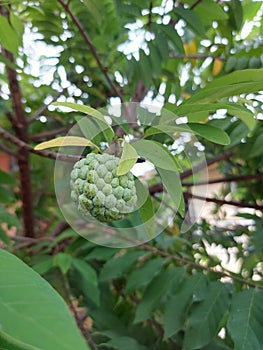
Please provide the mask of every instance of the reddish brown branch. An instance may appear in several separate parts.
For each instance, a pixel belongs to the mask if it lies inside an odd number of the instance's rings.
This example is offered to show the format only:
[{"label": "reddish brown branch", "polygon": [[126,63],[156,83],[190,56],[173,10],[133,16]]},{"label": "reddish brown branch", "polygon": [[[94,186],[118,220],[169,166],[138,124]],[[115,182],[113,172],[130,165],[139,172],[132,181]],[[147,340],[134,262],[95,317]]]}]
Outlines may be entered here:
[{"label": "reddish brown branch", "polygon": [[4,145],[0,145],[0,150],[1,150],[6,153],[16,158],[18,158],[18,157],[17,153],[13,151],[13,150],[8,147]]},{"label": "reddish brown branch", "polygon": [[58,1],[62,6],[68,15],[69,15],[73,22],[75,24],[90,50],[91,53],[96,61],[99,68],[105,77],[110,86],[116,95],[123,103],[123,99],[121,94],[117,87],[115,85],[113,81],[108,73],[107,68],[103,65],[95,47],[92,42],[88,34],[85,30],[81,23],[80,23],[78,19],[73,13],[69,7],[67,2],[66,4],[63,0],[58,0]]},{"label": "reddish brown branch", "polygon": [[219,59],[217,60],[224,61],[225,59],[225,57],[221,56],[217,56],[210,54],[174,54],[169,56],[171,57],[169,58],[180,59],[199,59],[204,60],[208,58]]},{"label": "reddish brown branch", "polygon": [[207,185],[212,184],[219,183],[238,182],[256,180],[262,180],[263,178],[263,174],[252,174],[250,175],[232,176],[230,177],[214,179],[215,180],[209,180],[208,182],[204,181],[194,182],[183,182],[182,185],[188,187],[203,185]]},{"label": "reddish brown branch", "polygon": [[241,208],[250,208],[263,211],[263,206],[259,205],[255,203],[254,204],[242,202],[233,201],[229,201],[221,199],[215,198],[206,197],[192,194],[192,193],[187,192],[185,193],[184,194],[185,198],[191,199],[191,198],[195,199],[204,200],[207,202],[211,202],[220,205],[228,205],[235,206]]},{"label": "reddish brown branch", "polygon": [[[22,208],[23,224],[25,236],[34,237],[34,216],[32,196],[31,178],[29,154],[28,150],[24,148],[19,148],[17,153],[18,155],[18,161],[20,185],[20,196],[23,204]],[[9,85],[10,95],[12,105],[13,113],[9,115],[12,125],[18,139],[19,139],[26,143],[28,142],[27,124],[22,103],[22,97],[16,71],[8,66],[6,66],[7,77]],[[8,61],[14,63],[15,61],[12,53],[3,48],[2,49],[2,53]],[[8,11],[0,6],[0,13],[6,17],[10,16],[9,15]]]},{"label": "reddish brown branch", "polygon": [[50,138],[51,137],[58,135],[58,134],[67,132],[71,129],[73,125],[72,124],[68,124],[70,125],[64,126],[62,127],[57,129],[44,132],[30,136],[30,140],[35,141],[46,140]]},{"label": "reddish brown branch", "polygon": [[31,123],[43,114],[50,104],[57,100],[66,90],[67,89],[63,89],[63,90],[59,92],[55,95],[53,96],[51,102],[47,104],[45,104],[38,109],[31,117],[27,118],[27,123]]},{"label": "reddish brown branch", "polygon": [[77,162],[80,158],[80,156],[62,154],[50,151],[45,150],[36,150],[31,146],[27,143],[21,140],[15,136],[9,133],[2,128],[0,126],[0,137],[1,137],[10,142],[18,146],[19,148],[27,150],[27,151],[47,158],[54,159],[58,159],[62,161],[73,162]]},{"label": "reddish brown branch", "polygon": [[207,162],[203,162],[196,166],[180,174],[180,178],[183,179],[189,177],[195,173],[199,172],[201,170],[206,168],[206,167],[224,160],[226,160],[230,159],[233,155],[234,153],[230,151],[223,153],[218,155],[211,159],[207,160]]},{"label": "reddish brown branch", "polygon": [[[221,154],[207,161],[203,162],[196,166],[188,170],[187,170],[180,174],[180,179],[182,180],[189,177],[198,172],[206,168],[206,167],[219,162],[220,161],[226,160],[232,157],[233,156],[233,152],[229,151]],[[161,182],[160,184],[156,184],[149,187],[149,193],[152,195],[163,191],[163,186]]]}]

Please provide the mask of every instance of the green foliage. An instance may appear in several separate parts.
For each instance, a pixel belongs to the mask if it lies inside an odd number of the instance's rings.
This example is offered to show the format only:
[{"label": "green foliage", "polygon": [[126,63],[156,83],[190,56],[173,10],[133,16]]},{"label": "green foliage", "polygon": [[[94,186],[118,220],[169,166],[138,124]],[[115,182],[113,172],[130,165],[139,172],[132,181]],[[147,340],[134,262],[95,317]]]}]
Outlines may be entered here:
[{"label": "green foliage", "polygon": [[[52,348],[69,349],[76,347],[83,350],[88,348],[81,336],[64,301],[61,298],[51,287],[48,283],[16,257],[0,249],[1,267],[0,267],[2,286],[0,294],[1,300],[1,332],[4,332],[3,337],[2,344],[6,346],[5,342],[10,342],[8,349],[16,349],[21,342],[21,349],[48,349]],[[12,348],[9,347],[12,343]]]},{"label": "green foliage", "polygon": [[[262,115],[263,65],[261,41],[262,5],[259,1],[233,0],[222,2],[207,0],[166,1],[126,0],[59,0],[21,1],[1,1],[0,30],[1,61],[0,74],[0,152],[10,153],[11,163],[10,174],[0,170],[0,248],[1,287],[0,292],[0,348],[5,350],[88,349],[68,309],[70,308],[90,348],[112,349],[187,350],[261,349],[263,341],[262,282],[263,241],[262,213],[263,132]],[[56,202],[53,183],[54,161],[31,153],[29,168],[34,216],[34,238],[28,234],[26,217],[30,212],[26,196],[22,197],[25,165],[24,149],[54,157],[54,153],[62,145],[64,153],[75,146],[84,148],[83,155],[115,152],[120,161],[111,170],[124,178],[137,162],[148,161],[155,167],[141,182],[140,175],[135,181],[139,208],[127,218],[111,224],[124,235],[138,224],[151,241],[130,249],[97,246],[81,237],[65,223]],[[220,172],[223,185],[217,193],[210,192],[212,219],[205,215],[192,222],[194,195],[206,195],[197,187],[204,184],[203,173],[192,173],[193,167],[202,167],[200,152],[204,152],[209,163]],[[108,107],[120,102],[142,102],[149,107],[140,106],[131,111],[132,119],[116,116]],[[223,204],[229,202],[236,211],[230,222],[227,216],[229,209]],[[87,231],[98,237],[101,233],[87,221]],[[156,237],[168,213],[169,225]],[[72,134],[67,132],[77,122],[79,135]],[[155,114],[152,110],[156,104],[163,108]],[[77,175],[85,182],[85,169]],[[21,100],[23,112],[16,118]],[[12,89],[16,76],[19,86]],[[200,161],[191,165],[191,157]],[[154,214],[159,210],[161,214],[157,220]],[[41,151],[51,146],[56,149]]]}]

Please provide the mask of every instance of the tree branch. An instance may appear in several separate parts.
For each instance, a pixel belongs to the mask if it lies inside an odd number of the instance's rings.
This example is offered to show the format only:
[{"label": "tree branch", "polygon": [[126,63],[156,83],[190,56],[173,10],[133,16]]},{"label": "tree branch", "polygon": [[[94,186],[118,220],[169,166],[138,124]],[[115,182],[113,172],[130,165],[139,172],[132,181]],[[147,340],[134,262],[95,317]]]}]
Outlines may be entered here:
[{"label": "tree branch", "polygon": [[190,8],[190,10],[193,10],[197,5],[198,7],[198,3],[199,4],[203,1],[201,0],[197,0],[195,3],[194,2]]},{"label": "tree branch", "polygon": [[26,119],[27,123],[29,124],[35,120],[42,115],[44,111],[48,108],[48,106],[59,98],[66,90],[67,89],[63,89],[63,90],[59,92],[55,95],[53,96],[51,102],[47,104],[45,104],[38,109],[32,116]]},{"label": "tree branch", "polygon": [[206,168],[206,167],[224,160],[227,160],[232,157],[234,153],[231,151],[229,151],[218,155],[211,159],[207,160],[207,162],[200,163],[200,164],[196,166],[191,169],[184,171],[180,176],[181,179],[184,179],[191,176],[195,173],[199,172],[201,170]]},{"label": "tree branch", "polygon": [[169,58],[180,59],[205,59],[210,58],[217,59],[223,61],[225,60],[225,57],[221,56],[217,56],[210,54],[174,54],[169,56],[171,57]]},{"label": "tree branch", "polygon": [[263,174],[253,174],[251,175],[247,175],[233,176],[224,178],[220,178],[207,181],[209,182],[204,181],[194,182],[182,182],[182,185],[188,187],[196,186],[207,185],[218,183],[238,182],[245,181],[255,180],[259,180],[263,179]]},{"label": "tree branch", "polygon": [[207,202],[210,202],[221,205],[228,205],[235,206],[241,208],[250,208],[263,211],[263,206],[257,204],[245,203],[246,202],[229,201],[221,199],[215,198],[206,197],[192,194],[193,193],[185,192],[184,195],[186,198],[191,199],[196,199],[203,200]]},{"label": "tree branch", "polygon": [[[23,224],[25,235],[29,237],[34,237],[34,219],[33,202],[31,182],[31,176],[29,154],[27,149],[23,148],[19,148],[17,153],[18,157],[18,161],[20,185],[20,196],[23,204],[22,209]],[[14,130],[18,139],[19,139],[26,143],[28,140],[27,125],[22,102],[22,97],[16,71],[8,66],[6,66],[7,78],[8,80],[13,113],[9,115],[12,116],[11,121]],[[14,63],[15,61],[12,53],[2,47],[2,54],[10,62]],[[9,14],[8,10],[0,6],[0,13],[4,16],[8,18]]]},{"label": "tree branch", "polygon": [[69,131],[72,128],[73,124],[68,124],[70,125],[64,126],[62,127],[57,129],[48,131],[33,135],[29,137],[30,140],[35,141],[46,140],[55,135]]},{"label": "tree branch", "polygon": [[[203,162],[196,166],[188,170],[187,170],[180,174],[180,179],[182,180],[189,177],[198,172],[206,168],[206,167],[219,162],[219,161],[226,160],[232,157],[234,153],[231,151],[229,151],[218,155],[211,159],[206,162]],[[163,185],[161,182],[160,184],[156,184],[149,187],[149,193],[152,195],[156,193],[164,191],[163,190]]]},{"label": "tree branch", "polygon": [[232,274],[229,272],[217,270],[214,270],[216,269],[201,265],[200,264],[187,259],[176,255],[172,255],[165,251],[159,249],[148,244],[144,244],[138,247],[142,249],[149,251],[159,256],[166,257],[170,259],[178,262],[184,265],[187,265],[194,268],[212,273],[218,274],[222,277],[227,277],[238,282],[249,286],[258,288],[263,290],[263,286],[253,282],[254,281],[249,281]]},{"label": "tree branch", "polygon": [[0,150],[1,150],[6,153],[13,157],[18,158],[18,154],[10,149],[10,148],[4,145],[0,145]]},{"label": "tree branch", "polygon": [[95,350],[98,350],[98,348],[96,344],[93,341],[91,337],[91,333],[85,328],[83,324],[83,320],[80,318],[72,301],[70,293],[70,288],[64,276],[61,271],[60,275],[63,289],[65,293],[66,300],[72,312],[75,319],[77,325],[81,332],[83,336],[86,340],[89,345]]},{"label": "tree branch", "polygon": [[1,137],[10,142],[18,146],[19,148],[27,150],[29,152],[48,158],[57,160],[58,159],[62,161],[72,162],[76,162],[77,161],[81,158],[80,156],[70,155],[63,154],[50,151],[42,150],[36,150],[31,146],[27,143],[23,141],[11,134],[6,131],[2,128],[0,126],[0,137]]},{"label": "tree branch", "polygon": [[66,3],[62,0],[58,0],[58,1],[62,6],[66,12],[70,17],[84,39],[89,48],[91,53],[95,59],[99,68],[117,97],[119,97],[123,103],[123,99],[121,94],[108,73],[107,68],[103,65],[94,45],[93,44],[88,34],[85,30],[84,28],[77,18],[70,9],[67,3]]}]

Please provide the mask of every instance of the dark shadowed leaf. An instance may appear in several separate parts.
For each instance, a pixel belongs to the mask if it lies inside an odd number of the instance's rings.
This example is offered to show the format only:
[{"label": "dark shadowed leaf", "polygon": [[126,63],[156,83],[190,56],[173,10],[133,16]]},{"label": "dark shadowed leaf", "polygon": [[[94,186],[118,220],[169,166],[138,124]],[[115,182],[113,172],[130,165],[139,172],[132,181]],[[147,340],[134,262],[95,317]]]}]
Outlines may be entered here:
[{"label": "dark shadowed leaf", "polygon": [[235,295],[232,302],[227,327],[231,337],[233,340],[235,345],[235,349],[242,350],[261,350],[263,342],[263,291],[254,289],[248,289],[250,290],[245,290]]},{"label": "dark shadowed leaf", "polygon": [[227,285],[216,281],[217,282],[211,282],[208,286],[207,292],[204,300],[199,303],[193,305],[189,315],[188,324],[185,334],[183,346],[183,350],[188,350],[199,349],[203,346],[209,343],[215,336],[219,330],[220,323],[228,309],[229,303],[229,290],[227,287]]}]

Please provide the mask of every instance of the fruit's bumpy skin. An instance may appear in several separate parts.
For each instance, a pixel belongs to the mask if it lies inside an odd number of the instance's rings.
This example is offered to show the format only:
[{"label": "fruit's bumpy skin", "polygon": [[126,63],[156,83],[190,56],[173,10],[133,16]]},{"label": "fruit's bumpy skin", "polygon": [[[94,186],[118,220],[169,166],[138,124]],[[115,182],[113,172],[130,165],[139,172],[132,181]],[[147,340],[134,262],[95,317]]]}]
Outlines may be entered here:
[{"label": "fruit's bumpy skin", "polygon": [[126,175],[117,176],[116,172],[119,161],[119,158],[108,154],[99,155],[91,153],[82,159],[76,162],[71,173],[71,178],[70,182],[71,190],[71,198],[76,205],[80,213],[85,216],[89,213],[101,222],[109,222],[125,218],[129,213],[135,210],[137,199],[135,183],[133,174],[129,171]]}]

